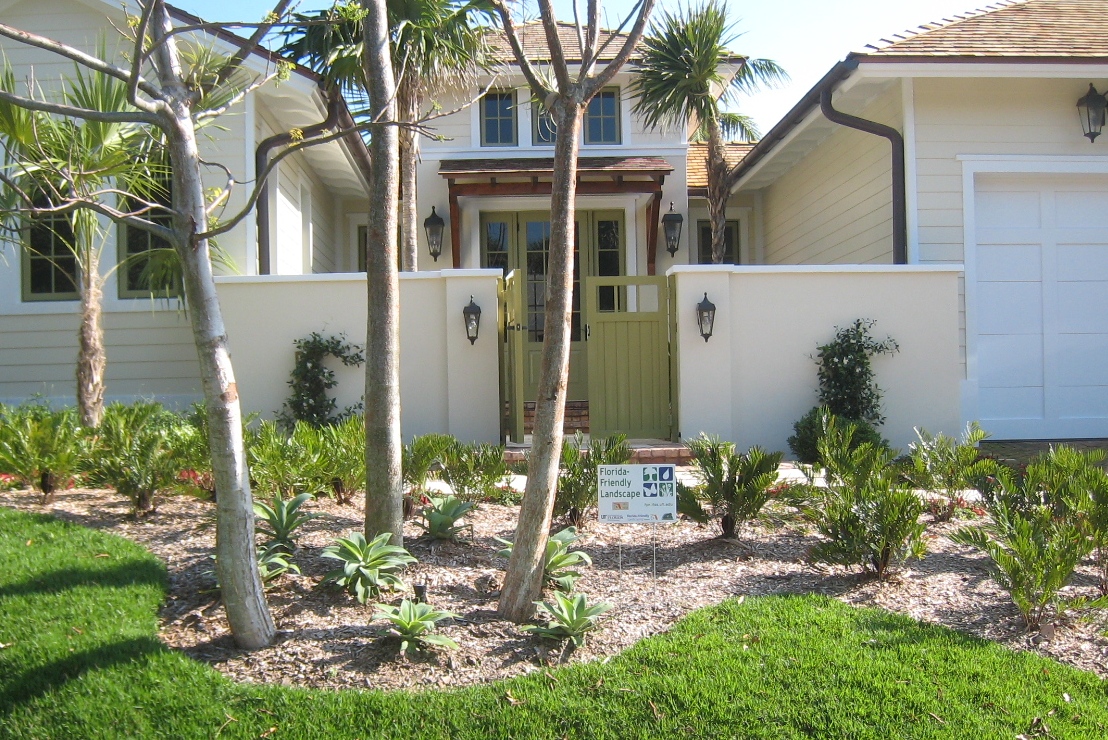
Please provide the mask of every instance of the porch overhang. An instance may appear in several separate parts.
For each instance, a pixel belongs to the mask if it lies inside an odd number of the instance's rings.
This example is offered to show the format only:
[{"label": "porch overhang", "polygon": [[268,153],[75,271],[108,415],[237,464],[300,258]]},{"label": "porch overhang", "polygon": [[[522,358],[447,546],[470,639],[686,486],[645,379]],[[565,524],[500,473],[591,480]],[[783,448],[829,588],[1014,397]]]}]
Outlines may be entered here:
[{"label": "porch overhang", "polygon": [[[531,195],[549,195],[552,189],[554,158],[507,158],[503,159],[469,159],[441,160],[438,173],[448,181],[451,247],[454,268],[460,266],[461,244],[461,218],[460,197]],[[657,157],[628,156],[624,157],[582,157],[578,159],[576,188],[579,195],[607,194],[652,194],[649,208],[647,236],[647,274],[655,274],[662,190],[665,177],[674,170],[667,160]]]}]

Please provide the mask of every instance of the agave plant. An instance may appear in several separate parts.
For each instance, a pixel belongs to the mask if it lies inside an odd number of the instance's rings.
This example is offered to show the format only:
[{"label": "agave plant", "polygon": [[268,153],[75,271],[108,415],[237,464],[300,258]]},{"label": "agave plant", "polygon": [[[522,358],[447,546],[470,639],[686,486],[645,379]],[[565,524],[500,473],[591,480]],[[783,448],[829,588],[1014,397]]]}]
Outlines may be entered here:
[{"label": "agave plant", "polygon": [[301,513],[300,509],[303,504],[312,499],[312,494],[302,493],[288,500],[282,499],[279,495],[275,495],[270,504],[254,502],[254,510],[257,517],[256,529],[269,538],[265,544],[266,549],[274,549],[291,554],[297,549],[293,538],[294,531],[307,522],[321,515],[313,513]]},{"label": "agave plant", "polygon": [[276,546],[270,546],[258,549],[258,566],[260,576],[264,584],[269,584],[278,577],[288,572],[293,572],[300,574],[300,567],[291,561],[289,553]]},{"label": "agave plant", "polygon": [[362,533],[356,533],[347,538],[341,538],[323,550],[322,557],[343,561],[343,565],[327,573],[323,581],[333,583],[347,590],[355,596],[361,604],[365,604],[369,598],[378,596],[382,590],[395,588],[404,584],[396,574],[401,570],[417,561],[404,548],[389,544],[391,535],[385,531],[368,543]]},{"label": "agave plant", "polygon": [[[734,538],[741,525],[756,518],[770,497],[778,476],[777,470],[782,457],[781,453],[768,453],[757,445],[744,454],[737,454],[733,443],[721,441],[718,437],[703,435],[688,442],[701,484],[697,489],[683,489],[679,502],[683,513],[696,521],[705,522],[714,516],[719,518],[723,538]],[[701,500],[710,503],[711,513],[701,507]],[[688,496],[688,491],[696,491],[698,495]]]},{"label": "agave plant", "polygon": [[411,601],[405,598],[397,607],[379,603],[374,606],[377,610],[372,619],[385,619],[392,623],[391,633],[401,639],[401,651],[410,654],[431,646],[455,649],[459,646],[455,641],[444,635],[432,634],[438,622],[444,619],[456,618],[458,615],[448,611],[439,611],[425,603]]},{"label": "agave plant", "polygon": [[[582,565],[592,566],[591,556],[582,551],[570,551],[569,546],[579,538],[576,528],[568,527],[549,537],[546,548],[544,562],[544,580],[559,590],[569,593],[582,574],[576,569]],[[497,538],[505,547],[496,554],[500,557],[510,558],[513,548],[513,542]]]},{"label": "agave plant", "polygon": [[476,503],[463,501],[452,495],[440,497],[428,496],[428,504],[421,510],[422,520],[418,523],[431,538],[455,541],[459,533],[466,528],[458,523],[464,515],[476,506]]},{"label": "agave plant", "polygon": [[584,644],[587,633],[596,629],[600,616],[612,608],[612,604],[604,603],[589,606],[584,593],[570,597],[556,591],[552,602],[535,602],[536,606],[550,617],[547,626],[530,625],[523,627],[523,631],[542,637],[559,641],[570,639],[577,648]]}]

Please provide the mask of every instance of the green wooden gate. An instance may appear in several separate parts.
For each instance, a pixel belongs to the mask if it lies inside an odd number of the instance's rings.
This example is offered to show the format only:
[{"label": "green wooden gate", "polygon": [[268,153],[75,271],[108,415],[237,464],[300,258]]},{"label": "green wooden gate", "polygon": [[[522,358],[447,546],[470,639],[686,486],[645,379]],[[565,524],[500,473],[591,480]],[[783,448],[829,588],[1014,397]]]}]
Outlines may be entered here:
[{"label": "green wooden gate", "polygon": [[629,276],[625,277],[589,277],[584,280],[590,434],[595,438],[619,432],[631,438],[668,439],[671,433],[669,331],[669,299],[667,278],[658,276]]},{"label": "green wooden gate", "polygon": [[503,312],[502,331],[501,375],[502,381],[502,409],[506,404],[504,436],[513,442],[522,443],[524,439],[524,343],[526,330],[522,292],[522,278],[519,270],[513,270],[503,279],[500,305]]}]

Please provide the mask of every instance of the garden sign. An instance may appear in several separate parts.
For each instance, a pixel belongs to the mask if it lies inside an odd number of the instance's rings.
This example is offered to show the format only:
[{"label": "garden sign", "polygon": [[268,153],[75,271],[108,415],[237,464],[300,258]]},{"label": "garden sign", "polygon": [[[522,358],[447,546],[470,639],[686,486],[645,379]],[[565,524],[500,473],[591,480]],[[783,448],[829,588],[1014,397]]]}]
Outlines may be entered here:
[{"label": "garden sign", "polygon": [[675,465],[654,465],[627,464],[623,465],[598,465],[598,499],[599,521],[609,523],[672,523],[677,521],[677,499]]}]

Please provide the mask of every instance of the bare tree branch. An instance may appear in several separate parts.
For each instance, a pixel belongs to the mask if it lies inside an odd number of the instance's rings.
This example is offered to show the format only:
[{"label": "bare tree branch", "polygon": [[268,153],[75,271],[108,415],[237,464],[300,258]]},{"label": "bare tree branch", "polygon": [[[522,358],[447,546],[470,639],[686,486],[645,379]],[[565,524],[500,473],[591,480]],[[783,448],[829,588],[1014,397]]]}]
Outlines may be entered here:
[{"label": "bare tree branch", "polygon": [[235,105],[243,100],[247,95],[265,85],[276,77],[276,73],[271,73],[260,78],[243,89],[230,98],[225,104],[216,108],[201,111],[194,116],[194,120],[198,122],[221,115]]},{"label": "bare tree branch", "polygon": [[[618,71],[627,61],[644,33],[647,22],[656,0],[638,0],[630,14],[638,13],[635,23],[619,52],[614,59],[605,66],[597,76],[584,82],[586,97],[592,97],[598,91],[608,84]],[[626,24],[626,19],[620,28]]]},{"label": "bare tree branch", "polygon": [[582,59],[579,80],[584,80],[592,73],[598,54],[597,49],[600,29],[599,14],[599,3],[595,0],[587,0],[587,16],[589,20],[587,37],[582,48]]},{"label": "bare tree branch", "polygon": [[[215,82],[216,86],[226,83],[234,73],[256,49],[261,42],[273,27],[273,23],[264,23],[259,25],[251,36],[247,39],[245,44],[240,45],[239,50],[220,71]],[[284,16],[288,8],[292,4],[292,0],[279,0],[268,16],[279,19]],[[227,27],[226,23],[223,27]]]},{"label": "bare tree branch", "polygon": [[66,104],[53,103],[19,95],[0,90],[0,100],[7,102],[22,108],[50,113],[66,117],[82,119],[106,123],[138,123],[161,126],[161,119],[157,116],[146,111],[124,112],[106,112],[83,108]]},{"label": "bare tree branch", "polygon": [[564,93],[568,93],[571,88],[571,82],[564,52],[558,31],[556,17],[551,0],[539,0],[541,20],[546,37],[550,52],[551,62],[560,90]]},{"label": "bare tree branch", "polygon": [[629,13],[614,31],[611,32],[597,50],[595,58],[599,59],[604,52],[615,40],[622,31],[631,21],[637,12],[642,3],[642,0],[638,0]]},{"label": "bare tree branch", "polygon": [[136,107],[146,108],[140,105],[138,94],[142,63],[144,56],[143,50],[152,11],[154,6],[148,3],[143,8],[135,33],[135,40],[132,61],[132,68],[130,74],[130,78],[127,82],[128,89],[127,93],[129,102]]},{"label": "bare tree branch", "polygon": [[511,16],[510,10],[503,0],[492,0],[493,7],[501,17],[505,33],[518,63],[534,94],[544,102],[554,91],[545,85],[524,52]]}]

